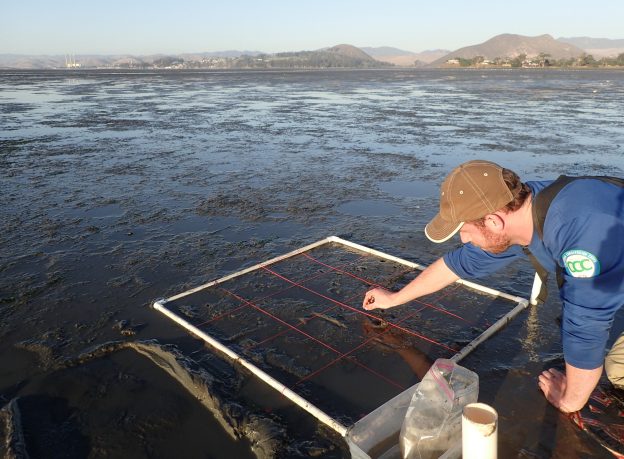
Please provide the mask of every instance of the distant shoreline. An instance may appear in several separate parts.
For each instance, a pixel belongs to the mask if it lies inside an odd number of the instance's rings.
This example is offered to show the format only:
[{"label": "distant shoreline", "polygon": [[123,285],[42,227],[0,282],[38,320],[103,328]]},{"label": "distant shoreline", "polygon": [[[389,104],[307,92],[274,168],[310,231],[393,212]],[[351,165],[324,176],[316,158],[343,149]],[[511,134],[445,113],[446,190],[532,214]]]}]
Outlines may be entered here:
[{"label": "distant shoreline", "polygon": [[396,67],[371,68],[351,67],[303,68],[238,68],[208,69],[175,69],[161,68],[135,69],[98,67],[74,69],[56,68],[26,68],[0,67],[0,72],[19,72],[23,73],[32,72],[55,72],[61,74],[82,74],[90,72],[130,73],[134,74],[147,73],[184,73],[191,74],[214,73],[285,73],[308,72],[382,72],[386,71],[415,72],[450,71],[456,72],[469,71],[534,71],[620,71],[624,70],[624,66],[594,67],[575,66],[565,67],[527,67],[477,66],[458,67],[454,66],[436,67]]}]

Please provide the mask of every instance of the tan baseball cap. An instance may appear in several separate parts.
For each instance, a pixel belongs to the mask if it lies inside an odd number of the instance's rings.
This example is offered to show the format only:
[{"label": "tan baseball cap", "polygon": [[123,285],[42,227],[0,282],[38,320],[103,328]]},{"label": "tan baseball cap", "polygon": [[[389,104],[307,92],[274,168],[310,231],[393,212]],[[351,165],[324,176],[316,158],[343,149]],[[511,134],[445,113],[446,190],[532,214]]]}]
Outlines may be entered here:
[{"label": "tan baseball cap", "polygon": [[498,211],[513,200],[513,196],[502,176],[503,168],[495,163],[483,160],[474,160],[462,164],[454,169],[446,178],[442,184],[440,196],[440,211],[425,228],[425,234],[432,242],[439,243],[446,241],[459,231],[465,222],[477,220],[488,214]]}]

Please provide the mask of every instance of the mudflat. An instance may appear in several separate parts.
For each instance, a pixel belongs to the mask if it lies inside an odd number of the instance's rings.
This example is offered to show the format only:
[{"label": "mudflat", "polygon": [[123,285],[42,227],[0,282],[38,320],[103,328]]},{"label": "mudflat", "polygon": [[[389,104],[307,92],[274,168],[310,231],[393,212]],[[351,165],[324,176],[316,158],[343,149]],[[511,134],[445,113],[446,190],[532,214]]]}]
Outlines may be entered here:
[{"label": "mudflat", "polygon": [[[0,392],[0,433],[11,441],[0,447],[43,457],[93,457],[122,455],[130,450],[134,457],[169,457],[177,451],[187,457],[348,457],[348,450],[339,438],[244,371],[221,358],[148,307],[155,299],[166,297],[333,234],[427,265],[458,242],[433,245],[423,235],[424,224],[437,212],[437,187],[451,167],[470,159],[487,158],[515,170],[526,180],[555,178],[561,174],[624,175],[624,71],[491,70],[372,70],[368,71],[233,72],[0,71]],[[499,452],[501,457],[611,457],[545,402],[535,380],[543,368],[563,364],[559,331],[560,305],[554,293],[544,306],[529,309],[462,363],[480,375],[480,401],[493,405],[499,413]],[[528,262],[515,264],[480,283],[520,296],[528,296],[533,273]],[[612,330],[624,329],[624,316],[619,313]],[[328,331],[340,327],[323,319]],[[188,389],[200,380],[199,393]]]}]

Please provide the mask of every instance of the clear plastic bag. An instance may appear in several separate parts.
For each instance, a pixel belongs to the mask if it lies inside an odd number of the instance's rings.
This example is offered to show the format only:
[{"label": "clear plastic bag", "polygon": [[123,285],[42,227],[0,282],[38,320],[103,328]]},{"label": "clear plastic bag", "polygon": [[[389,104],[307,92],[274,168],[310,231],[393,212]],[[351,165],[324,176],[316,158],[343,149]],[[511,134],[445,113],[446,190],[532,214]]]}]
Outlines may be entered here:
[{"label": "clear plastic bag", "polygon": [[450,360],[444,359],[437,359],[420,383],[412,398],[403,423],[400,435],[400,444],[402,457],[406,459],[437,459],[458,442],[461,442],[461,419],[463,407],[468,404],[476,402],[478,398],[478,375]]}]

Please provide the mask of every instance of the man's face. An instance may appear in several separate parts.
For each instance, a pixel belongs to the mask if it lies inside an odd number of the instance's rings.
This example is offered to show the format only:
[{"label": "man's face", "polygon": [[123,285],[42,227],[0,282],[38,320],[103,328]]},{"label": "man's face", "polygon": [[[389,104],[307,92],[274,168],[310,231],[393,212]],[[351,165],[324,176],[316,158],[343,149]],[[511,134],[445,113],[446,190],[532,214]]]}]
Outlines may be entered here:
[{"label": "man's face", "polygon": [[473,223],[465,223],[460,230],[460,236],[462,243],[470,242],[474,245],[490,253],[497,254],[504,252],[512,245],[509,237],[502,233],[495,233],[485,226],[478,225]]}]

